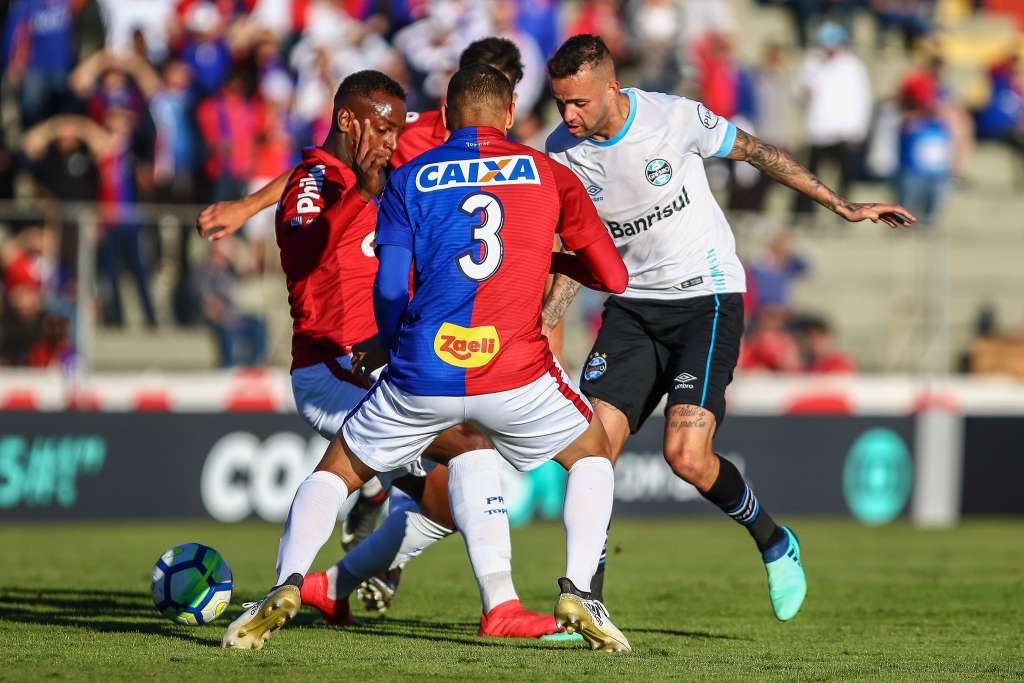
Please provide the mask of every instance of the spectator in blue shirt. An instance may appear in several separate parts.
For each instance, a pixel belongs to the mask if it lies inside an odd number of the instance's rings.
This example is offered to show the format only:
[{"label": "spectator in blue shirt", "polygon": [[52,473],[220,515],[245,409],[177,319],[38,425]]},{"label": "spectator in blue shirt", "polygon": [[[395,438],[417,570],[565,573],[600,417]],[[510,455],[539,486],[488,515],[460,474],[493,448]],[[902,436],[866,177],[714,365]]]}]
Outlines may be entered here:
[{"label": "spectator in blue shirt", "polygon": [[22,128],[26,129],[63,110],[68,91],[67,86],[68,75],[74,59],[73,9],[71,0],[12,0],[4,33],[4,54],[7,66],[5,80],[17,88]]},{"label": "spectator in blue shirt", "polygon": [[900,97],[904,114],[900,134],[900,168],[898,178],[898,201],[921,219],[925,225],[933,221],[952,172],[953,144],[949,129],[937,112],[938,96],[934,81],[926,78],[914,78],[905,82]]},{"label": "spectator in blue shirt", "polygon": [[806,260],[792,251],[790,234],[784,231],[778,233],[769,243],[764,253],[749,269],[749,293],[747,299],[750,316],[754,318],[761,308],[775,308],[789,314],[791,306],[791,294],[792,284],[798,279],[806,275],[808,268]]},{"label": "spectator in blue shirt", "polygon": [[232,56],[224,38],[224,29],[222,17],[216,7],[209,3],[197,3],[188,10],[184,22],[184,26],[188,33],[185,45],[181,55],[182,59],[192,72],[198,100],[217,91],[227,78],[232,66]]}]

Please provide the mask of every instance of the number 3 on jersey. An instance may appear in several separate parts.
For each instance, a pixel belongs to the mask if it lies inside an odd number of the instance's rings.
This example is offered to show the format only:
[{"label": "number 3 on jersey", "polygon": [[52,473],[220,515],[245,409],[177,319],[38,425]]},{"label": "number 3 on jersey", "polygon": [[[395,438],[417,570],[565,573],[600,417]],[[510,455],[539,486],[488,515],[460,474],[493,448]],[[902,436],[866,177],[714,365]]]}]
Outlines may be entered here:
[{"label": "number 3 on jersey", "polygon": [[463,213],[471,215],[482,212],[481,224],[473,228],[472,240],[482,243],[483,253],[479,261],[475,256],[480,252],[476,245],[461,254],[457,260],[460,270],[472,280],[481,281],[488,279],[496,272],[501,263],[503,255],[503,245],[499,233],[503,225],[504,214],[502,204],[496,196],[483,192],[468,194],[458,207]]}]

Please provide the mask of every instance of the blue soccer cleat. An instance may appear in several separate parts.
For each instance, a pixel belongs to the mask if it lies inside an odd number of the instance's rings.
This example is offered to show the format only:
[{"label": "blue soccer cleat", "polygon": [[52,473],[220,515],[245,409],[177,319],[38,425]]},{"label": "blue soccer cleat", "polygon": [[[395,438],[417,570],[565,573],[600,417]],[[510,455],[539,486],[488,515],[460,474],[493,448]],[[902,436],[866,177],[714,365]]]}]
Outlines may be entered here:
[{"label": "blue soccer cleat", "polygon": [[807,588],[805,573],[801,564],[799,540],[788,527],[782,527],[786,537],[762,553],[768,578],[770,600],[776,618],[781,621],[791,620],[799,611],[805,599]]},{"label": "blue soccer cleat", "polygon": [[570,633],[566,631],[560,631],[556,633],[544,635],[539,638],[539,640],[546,641],[578,642],[584,642],[585,640],[580,632]]}]

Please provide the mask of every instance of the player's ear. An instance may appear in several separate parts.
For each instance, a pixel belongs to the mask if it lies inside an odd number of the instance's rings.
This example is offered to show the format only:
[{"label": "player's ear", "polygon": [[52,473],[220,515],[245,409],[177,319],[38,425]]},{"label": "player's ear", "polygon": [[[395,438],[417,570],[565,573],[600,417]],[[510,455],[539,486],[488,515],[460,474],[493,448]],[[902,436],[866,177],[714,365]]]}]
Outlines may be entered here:
[{"label": "player's ear", "polygon": [[446,103],[442,103],[440,110],[440,113],[442,125],[448,130],[448,109]]},{"label": "player's ear", "polygon": [[338,110],[336,114],[336,118],[335,122],[338,129],[341,133],[348,133],[354,116],[353,112],[349,109],[343,107]]},{"label": "player's ear", "polygon": [[513,126],[515,117],[516,103],[516,97],[513,95],[506,113],[505,132],[507,133]]}]

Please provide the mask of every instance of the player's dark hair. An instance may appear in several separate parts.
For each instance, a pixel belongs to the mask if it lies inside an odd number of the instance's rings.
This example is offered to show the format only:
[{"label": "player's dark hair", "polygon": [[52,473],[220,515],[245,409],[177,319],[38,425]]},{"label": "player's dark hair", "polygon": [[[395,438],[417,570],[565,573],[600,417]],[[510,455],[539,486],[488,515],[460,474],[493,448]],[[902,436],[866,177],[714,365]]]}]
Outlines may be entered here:
[{"label": "player's dark hair", "polygon": [[508,77],[514,88],[523,79],[524,69],[519,48],[511,41],[505,38],[495,37],[489,37],[471,43],[461,54],[458,67],[462,68],[475,64],[486,64],[500,71]]},{"label": "player's dark hair", "polygon": [[462,68],[452,76],[448,86],[446,104],[449,109],[456,112],[466,112],[474,110],[493,111],[495,107],[508,107],[512,101],[512,85],[507,77],[500,71],[489,65],[477,63]]},{"label": "player's dark hair", "polygon": [[364,70],[352,74],[343,80],[337,89],[334,99],[334,109],[335,113],[354,97],[362,97],[367,98],[371,97],[376,93],[383,93],[405,101],[406,95],[404,89],[393,79],[381,72],[373,70]]},{"label": "player's dark hair", "polygon": [[598,35],[582,34],[571,37],[562,44],[546,64],[549,77],[553,79],[567,78],[575,75],[585,68],[593,68],[610,58],[610,53],[605,43]]}]

